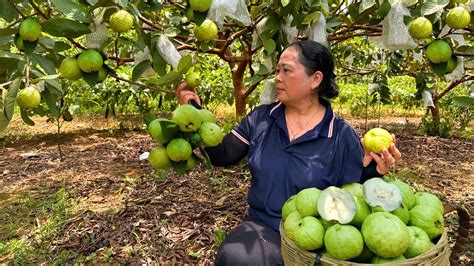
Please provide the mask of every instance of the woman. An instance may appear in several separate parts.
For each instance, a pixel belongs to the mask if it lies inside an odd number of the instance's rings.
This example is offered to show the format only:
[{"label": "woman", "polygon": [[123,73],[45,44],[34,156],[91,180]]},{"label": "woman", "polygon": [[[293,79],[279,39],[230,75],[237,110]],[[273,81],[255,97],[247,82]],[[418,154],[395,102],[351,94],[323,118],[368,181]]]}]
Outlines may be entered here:
[{"label": "woman", "polygon": [[[281,218],[281,208],[286,200],[304,188],[315,187],[322,189],[332,185],[336,186],[356,182],[362,182],[369,178],[386,174],[391,166],[402,156],[394,144],[379,156],[373,153],[364,153],[362,146],[356,133],[352,127],[333,113],[330,103],[326,100],[338,96],[338,90],[333,72],[334,64],[331,55],[326,47],[313,41],[299,41],[288,46],[281,55],[276,70],[275,82],[278,102],[273,104],[260,106],[247,115],[239,125],[227,135],[219,146],[206,149],[214,165],[223,166],[235,164],[247,155],[252,178],[248,196],[249,209],[244,221],[233,230],[224,241],[219,250],[216,259],[216,265],[275,265],[282,264],[280,245],[279,225]],[[194,90],[184,90],[186,83],[182,83],[178,88],[176,93],[180,103],[187,103],[192,100],[201,103]]]}]

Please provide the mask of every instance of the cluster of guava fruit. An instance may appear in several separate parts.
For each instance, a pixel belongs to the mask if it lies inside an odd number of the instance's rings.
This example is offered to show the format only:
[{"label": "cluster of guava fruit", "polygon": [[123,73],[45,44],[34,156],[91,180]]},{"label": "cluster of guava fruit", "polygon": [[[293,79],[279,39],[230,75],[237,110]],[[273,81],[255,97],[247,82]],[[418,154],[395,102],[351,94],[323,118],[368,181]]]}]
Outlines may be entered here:
[{"label": "cluster of guava fruit", "polygon": [[344,260],[365,263],[388,263],[412,258],[427,252],[434,247],[437,240],[444,230],[444,209],[441,201],[437,196],[428,192],[415,192],[411,186],[404,182],[393,178],[372,178],[362,184],[358,183],[347,184],[340,187],[331,186],[323,190],[316,188],[306,188],[289,198],[282,207],[282,220],[284,233],[301,249],[318,252],[339,260]]},{"label": "cluster of guava fruit", "polygon": [[197,163],[204,161],[193,151],[199,148],[201,153],[206,153],[203,148],[217,146],[223,141],[223,134],[222,130],[216,123],[215,115],[211,111],[204,109],[198,109],[188,103],[180,106],[172,113],[172,119],[161,118],[157,118],[153,120],[148,124],[147,129],[153,140],[161,145],[151,150],[148,159],[153,168],[166,170],[172,167],[177,173],[182,174],[193,169]]}]

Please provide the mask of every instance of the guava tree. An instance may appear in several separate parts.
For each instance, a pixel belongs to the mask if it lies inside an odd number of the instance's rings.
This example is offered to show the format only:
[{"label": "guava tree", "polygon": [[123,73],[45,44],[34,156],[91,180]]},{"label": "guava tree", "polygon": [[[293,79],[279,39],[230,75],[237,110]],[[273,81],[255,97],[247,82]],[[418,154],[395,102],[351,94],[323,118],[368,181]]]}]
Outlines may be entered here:
[{"label": "guava tree", "polygon": [[[378,85],[377,92],[387,100],[389,93],[387,78],[396,75],[410,75],[415,77],[420,95],[434,83],[446,85],[433,93],[433,117],[439,119],[439,99],[459,85],[471,82],[474,78],[467,70],[472,69],[472,35],[473,23],[469,4],[447,0],[399,1],[281,0],[244,1],[206,0],[173,1],[77,0],[26,1],[0,0],[0,97],[0,130],[4,130],[12,117],[15,104],[20,105],[22,118],[28,124],[33,124],[29,116],[36,114],[57,118],[62,113],[70,114],[70,109],[62,110],[65,93],[73,82],[85,81],[90,86],[113,80],[125,83],[131,89],[140,89],[161,93],[171,100],[176,84],[187,77],[192,83],[200,80],[199,74],[193,74],[205,58],[203,54],[212,54],[226,62],[231,72],[236,114],[246,114],[246,100],[262,81],[271,79],[278,56],[287,44],[302,38],[308,38],[328,44],[336,59],[338,74],[364,78]],[[459,100],[466,105],[472,105],[472,98],[468,96]],[[39,90],[41,100],[37,104],[38,94],[29,87]]]}]

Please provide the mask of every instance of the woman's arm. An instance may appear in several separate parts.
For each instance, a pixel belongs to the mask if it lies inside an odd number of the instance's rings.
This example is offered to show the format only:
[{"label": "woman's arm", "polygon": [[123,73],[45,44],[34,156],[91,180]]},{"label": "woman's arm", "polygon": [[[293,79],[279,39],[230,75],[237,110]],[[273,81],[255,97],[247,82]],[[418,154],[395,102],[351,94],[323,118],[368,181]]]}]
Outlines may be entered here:
[{"label": "woman's arm", "polygon": [[228,133],[220,144],[214,147],[209,147],[205,148],[205,150],[209,156],[209,157],[213,166],[227,166],[232,165],[237,163],[245,157],[248,153],[248,145],[244,143],[240,140],[232,133]]}]

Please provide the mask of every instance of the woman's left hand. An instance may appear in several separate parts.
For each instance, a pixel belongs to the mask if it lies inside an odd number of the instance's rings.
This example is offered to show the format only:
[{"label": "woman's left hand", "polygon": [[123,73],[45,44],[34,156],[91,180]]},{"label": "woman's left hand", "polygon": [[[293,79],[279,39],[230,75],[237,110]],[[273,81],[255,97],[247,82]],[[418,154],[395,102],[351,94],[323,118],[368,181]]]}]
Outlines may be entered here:
[{"label": "woman's left hand", "polygon": [[[388,149],[384,149],[380,155],[375,154],[377,153],[367,151],[364,147],[364,153],[363,164],[365,168],[374,159],[377,164],[376,170],[380,174],[385,175],[390,171],[390,167],[396,163],[396,161],[400,160],[402,156],[400,152],[397,148],[395,144],[396,144],[396,138],[392,133],[393,142]],[[363,137],[361,141],[363,145]]]}]

